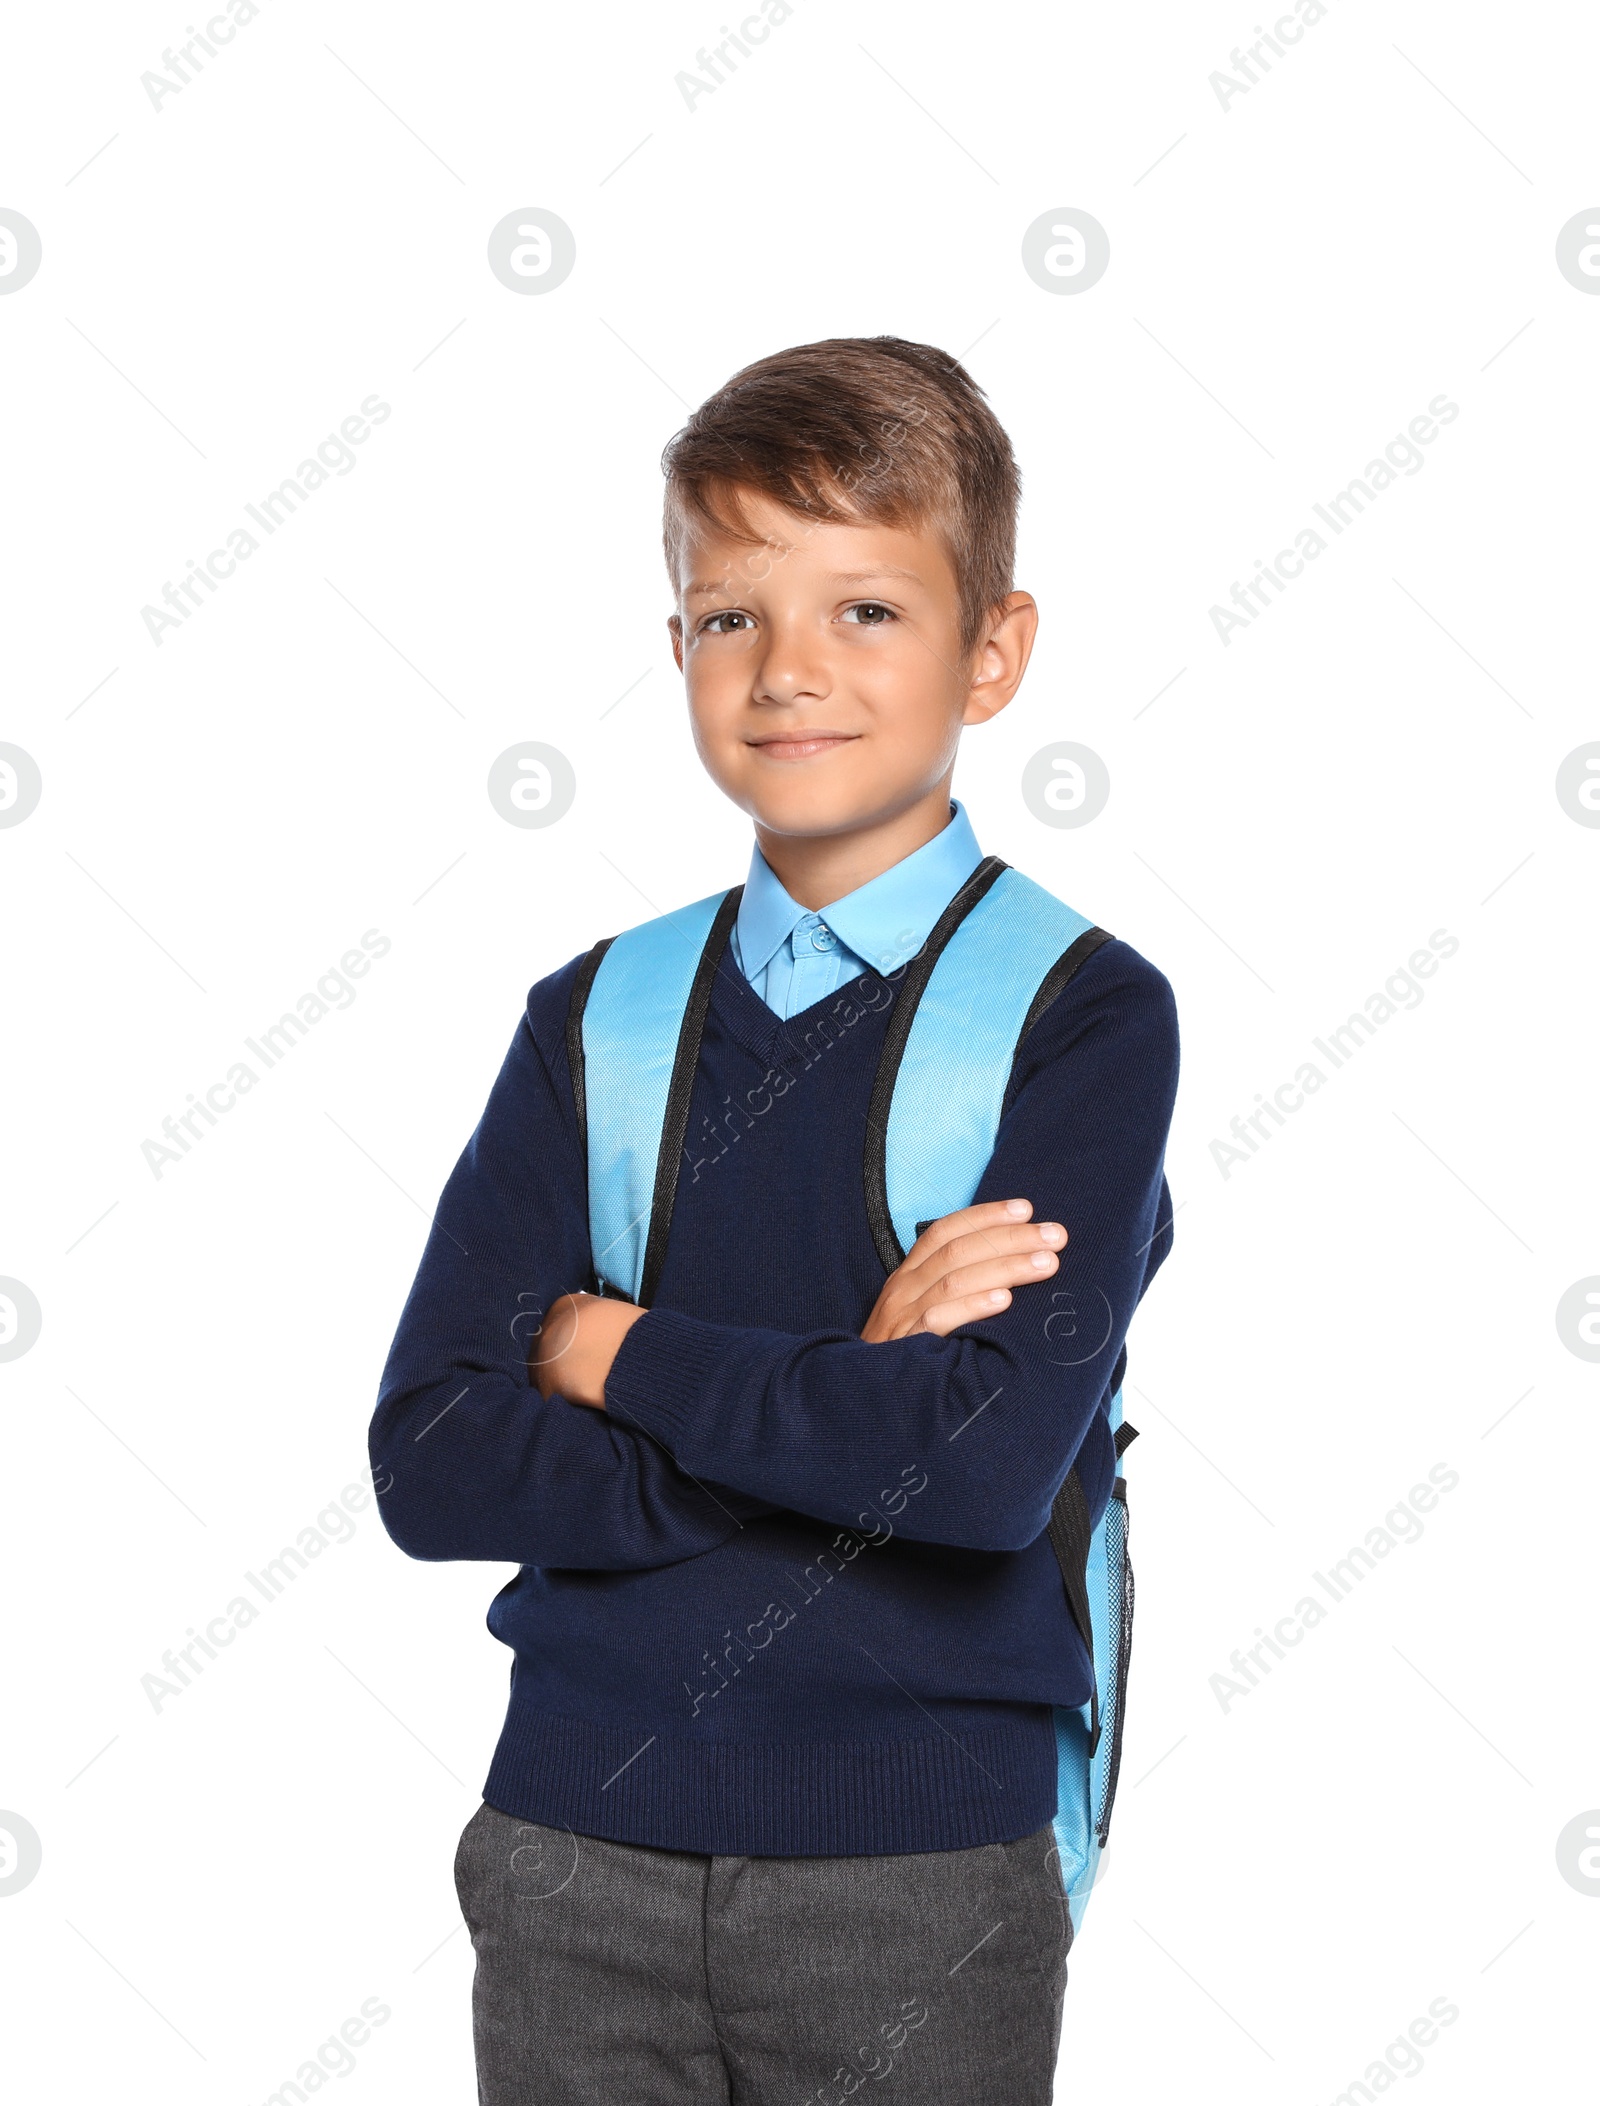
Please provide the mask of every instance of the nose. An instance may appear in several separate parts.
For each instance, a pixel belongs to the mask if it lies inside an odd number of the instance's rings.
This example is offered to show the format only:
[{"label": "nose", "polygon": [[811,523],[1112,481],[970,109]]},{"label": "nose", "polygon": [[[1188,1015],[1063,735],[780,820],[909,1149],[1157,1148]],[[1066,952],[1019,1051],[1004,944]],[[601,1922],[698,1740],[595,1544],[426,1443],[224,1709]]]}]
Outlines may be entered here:
[{"label": "nose", "polygon": [[759,703],[789,705],[827,697],[832,685],[824,643],[812,625],[791,617],[770,619],[765,636],[765,648],[755,672],[753,698]]}]

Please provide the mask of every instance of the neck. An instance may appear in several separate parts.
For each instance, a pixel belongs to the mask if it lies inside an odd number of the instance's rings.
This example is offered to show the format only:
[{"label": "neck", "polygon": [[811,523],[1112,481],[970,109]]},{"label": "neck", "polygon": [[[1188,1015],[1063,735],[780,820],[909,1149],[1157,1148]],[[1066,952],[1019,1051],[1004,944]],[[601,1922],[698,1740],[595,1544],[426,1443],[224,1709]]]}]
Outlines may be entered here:
[{"label": "neck", "polygon": [[757,821],[754,829],[761,852],[791,898],[809,911],[818,912],[868,883],[936,837],[950,821],[950,775],[900,812],[857,828],[824,835],[777,834]]}]

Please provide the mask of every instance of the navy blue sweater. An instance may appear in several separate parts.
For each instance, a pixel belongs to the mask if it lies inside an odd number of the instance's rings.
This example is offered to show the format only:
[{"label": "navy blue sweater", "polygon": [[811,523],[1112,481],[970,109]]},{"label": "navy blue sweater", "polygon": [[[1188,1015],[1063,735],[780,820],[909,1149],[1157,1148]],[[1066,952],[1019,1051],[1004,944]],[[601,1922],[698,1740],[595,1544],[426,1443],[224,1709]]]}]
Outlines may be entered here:
[{"label": "navy blue sweater", "polygon": [[483,1795],[511,1816],[617,1840],[728,1855],[852,1855],[956,1848],[1028,1836],[1053,1818],[1057,1768],[1050,1708],[1088,1701],[1090,1668],[1046,1532],[1052,1500],[1075,1458],[1096,1519],[1115,1475],[1105,1404],[1129,1318],[1170,1245],[1172,1209],[1161,1167],[1179,1066],[1173,994],[1164,976],[1121,940],[1096,949],[1026,1036],[978,1199],[1023,1196],[1070,1232],[1058,1274],[1015,1290],[1010,1308],[953,1334],[867,1344],[858,1336],[885,1281],[863,1200],[863,1129],[894,985],[871,975],[782,1022],[724,956],[707,1017],[667,1258],[655,1302],[617,1352],[603,1412],[540,1396],[525,1368],[528,1340],[554,1297],[588,1282],[585,1179],[563,1029],[578,959],[535,985],[481,1120],[446,1186],[385,1370],[369,1442],[386,1528],[410,1556],[518,1563],[489,1610],[489,1629],[512,1649],[510,1708]]}]

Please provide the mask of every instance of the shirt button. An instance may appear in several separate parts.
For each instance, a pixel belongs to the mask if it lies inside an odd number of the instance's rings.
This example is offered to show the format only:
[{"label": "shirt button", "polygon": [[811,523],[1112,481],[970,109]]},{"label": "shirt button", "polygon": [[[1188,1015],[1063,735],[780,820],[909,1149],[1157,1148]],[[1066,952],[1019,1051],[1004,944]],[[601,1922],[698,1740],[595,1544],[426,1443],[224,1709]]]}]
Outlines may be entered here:
[{"label": "shirt button", "polygon": [[825,926],[819,925],[812,930],[811,943],[817,951],[826,951],[835,947],[837,939],[833,932]]}]

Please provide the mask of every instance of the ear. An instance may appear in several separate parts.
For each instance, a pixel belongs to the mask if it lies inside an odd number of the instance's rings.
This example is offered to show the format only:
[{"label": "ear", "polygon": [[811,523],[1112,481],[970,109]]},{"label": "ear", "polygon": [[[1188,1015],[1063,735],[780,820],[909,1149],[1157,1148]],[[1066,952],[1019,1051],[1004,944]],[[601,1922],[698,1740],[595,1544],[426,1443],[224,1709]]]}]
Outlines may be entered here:
[{"label": "ear", "polygon": [[987,627],[973,655],[973,671],[962,720],[965,725],[988,721],[1009,703],[1019,688],[1029,662],[1038,627],[1038,607],[1030,594],[1014,590],[989,614]]},{"label": "ear", "polygon": [[676,612],[668,617],[667,624],[671,638],[675,664],[679,672],[683,672],[683,632],[681,617]]}]

